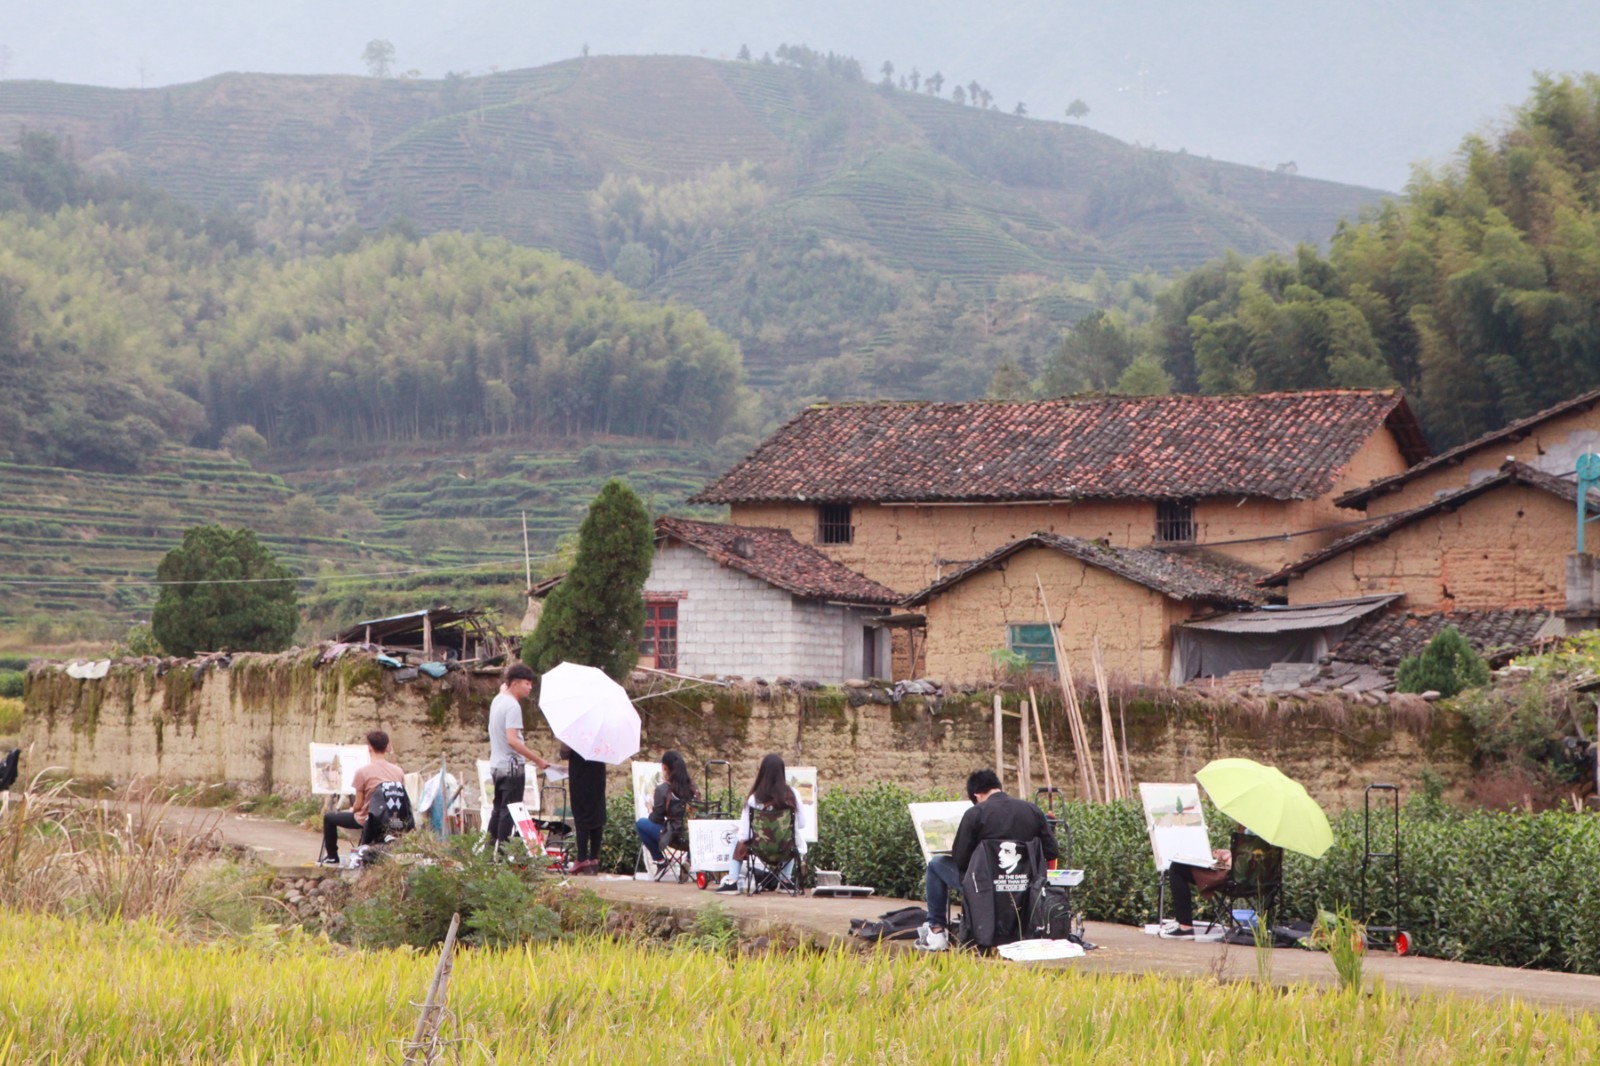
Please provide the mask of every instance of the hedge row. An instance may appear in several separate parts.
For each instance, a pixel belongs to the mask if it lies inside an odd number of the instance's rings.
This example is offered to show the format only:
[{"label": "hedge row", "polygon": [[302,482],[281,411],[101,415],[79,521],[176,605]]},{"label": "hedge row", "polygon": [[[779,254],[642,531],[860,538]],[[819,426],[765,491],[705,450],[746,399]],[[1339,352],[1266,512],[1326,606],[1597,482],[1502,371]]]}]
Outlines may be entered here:
[{"label": "hedge row", "polygon": [[[1418,798],[1402,810],[1399,829],[1402,866],[1399,925],[1411,933],[1418,953],[1455,960],[1600,974],[1600,818],[1562,810],[1531,814],[1456,810]],[[951,794],[919,794],[889,783],[861,789],[828,791],[820,803],[821,838],[811,854],[812,867],[841,870],[847,883],[874,886],[883,896],[921,899],[924,870],[906,804],[911,801],[954,798]],[[1139,804],[1125,802],[1105,805],[1068,804],[1074,865],[1086,870],[1076,901],[1089,919],[1132,925],[1155,920],[1157,881]],[[1335,845],[1318,861],[1290,853],[1285,862],[1285,917],[1311,919],[1318,909],[1360,908],[1363,846],[1363,813],[1352,810],[1334,821]],[[609,868],[631,871],[638,849],[628,797],[613,797],[602,858]],[[1381,867],[1374,864],[1368,907],[1387,907]],[[1210,809],[1207,817],[1217,846],[1225,846],[1230,820]],[[1374,850],[1389,850],[1375,818]]]}]

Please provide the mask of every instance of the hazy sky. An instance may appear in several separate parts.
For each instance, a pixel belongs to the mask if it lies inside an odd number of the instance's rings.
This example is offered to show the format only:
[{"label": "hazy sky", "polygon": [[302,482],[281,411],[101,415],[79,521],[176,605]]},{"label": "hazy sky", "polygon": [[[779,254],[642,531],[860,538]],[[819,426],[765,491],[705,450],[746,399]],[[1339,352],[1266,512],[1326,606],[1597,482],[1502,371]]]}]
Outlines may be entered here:
[{"label": "hazy sky", "polygon": [[0,76],[130,87],[183,83],[224,71],[363,74],[361,54],[368,39],[383,38],[395,44],[398,66],[429,77],[536,65],[576,55],[585,43],[593,53],[672,53],[732,58],[744,43],[758,56],[787,41],[854,55],[874,78],[886,58],[901,72],[942,73],[949,88],[977,79],[1008,112],[1021,99],[1035,118],[1059,118],[1075,96],[1089,103],[1088,125],[1122,139],[1248,164],[1297,163],[1302,174],[1399,191],[1416,161],[1447,161],[1465,134],[1504,120],[1526,98],[1535,72],[1600,71],[1600,2],[1590,0],[1349,0],[1311,5],[1272,0],[991,0],[990,4],[900,0],[591,0],[558,4],[543,0],[211,0],[0,0]]}]

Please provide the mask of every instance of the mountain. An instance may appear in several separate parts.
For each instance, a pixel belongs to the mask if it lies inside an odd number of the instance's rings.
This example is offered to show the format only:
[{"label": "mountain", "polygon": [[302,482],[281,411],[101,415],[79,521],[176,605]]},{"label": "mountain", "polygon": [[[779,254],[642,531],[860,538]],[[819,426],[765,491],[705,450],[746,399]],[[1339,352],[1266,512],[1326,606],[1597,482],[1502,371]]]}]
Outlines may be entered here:
[{"label": "mountain", "polygon": [[[1038,121],[864,82],[854,61],[795,48],[782,63],[720,61],[683,57],[595,57],[480,77],[451,76],[442,80],[232,75],[157,90],[119,90],[26,81],[0,81],[0,143],[27,129],[53,132],[69,144],[78,163],[154,185],[200,207],[264,207],[263,186],[320,182],[368,228],[402,221],[423,231],[478,230],[558,252],[652,294],[690,302],[742,343],[751,384],[773,388],[790,379],[790,393],[973,395],[1003,359],[1037,366],[1065,324],[1088,312],[1090,301],[1059,283],[1197,265],[1229,248],[1248,254],[1328,242],[1337,222],[1379,202],[1374,190],[1131,146],[1077,125]],[[843,370],[822,382],[792,378],[833,359]]]}]

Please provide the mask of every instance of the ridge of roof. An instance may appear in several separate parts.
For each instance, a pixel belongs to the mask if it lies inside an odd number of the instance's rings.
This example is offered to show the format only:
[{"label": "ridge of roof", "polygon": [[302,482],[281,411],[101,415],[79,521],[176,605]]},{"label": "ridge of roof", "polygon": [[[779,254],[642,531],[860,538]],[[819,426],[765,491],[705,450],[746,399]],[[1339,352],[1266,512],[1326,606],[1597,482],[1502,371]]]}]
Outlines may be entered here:
[{"label": "ridge of roof", "polygon": [[745,526],[662,516],[655,521],[656,537],[670,537],[703,552],[721,565],[729,567],[802,598],[871,606],[888,606],[900,602],[901,594],[843,565],[815,548],[798,542],[788,530],[772,527]]},{"label": "ridge of roof", "polygon": [[1161,498],[1243,495],[1305,500],[1325,494],[1365,440],[1385,426],[1394,434],[1408,460],[1428,454],[1414,416],[1400,391],[1343,389],[1217,396],[1079,397],[1023,402],[879,401],[815,405],[798,412],[743,459],[692,497],[695,503],[778,502],[972,502],[1034,500]]},{"label": "ridge of roof", "polygon": [[[1385,537],[1400,528],[1508,484],[1521,484],[1544,491],[1576,505],[1578,488],[1574,483],[1514,460],[1507,460],[1495,475],[1439,496],[1419,507],[1378,518],[1369,526],[1339,539],[1261,579],[1259,584],[1265,587],[1281,586],[1290,579],[1369,540]],[[1591,498],[1590,507],[1600,512],[1600,499]]]},{"label": "ridge of roof", "polygon": [[1337,506],[1348,508],[1364,508],[1372,498],[1382,492],[1395,490],[1428,472],[1457,461],[1470,452],[1509,440],[1514,443],[1526,436],[1528,431],[1544,422],[1576,410],[1588,410],[1600,404],[1600,389],[1595,389],[1552,406],[1447,450],[1413,465],[1402,472],[1378,479],[1361,488],[1345,493],[1334,501]]},{"label": "ridge of roof", "polygon": [[1050,548],[1177,600],[1200,600],[1236,606],[1259,604],[1265,598],[1260,590],[1234,572],[1176,553],[1153,548],[1118,548],[1096,541],[1043,531],[1018,539],[957,570],[901,601],[906,608],[923,604],[958,583],[1029,547]]}]

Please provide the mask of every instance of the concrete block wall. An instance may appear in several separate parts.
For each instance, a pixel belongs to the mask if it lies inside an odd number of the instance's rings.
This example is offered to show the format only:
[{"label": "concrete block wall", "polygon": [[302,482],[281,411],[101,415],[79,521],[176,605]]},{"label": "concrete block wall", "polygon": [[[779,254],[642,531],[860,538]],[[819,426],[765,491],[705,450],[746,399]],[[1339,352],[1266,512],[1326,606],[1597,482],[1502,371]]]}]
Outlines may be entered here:
[{"label": "concrete block wall", "polygon": [[836,683],[861,674],[861,625],[868,614],[841,606],[800,599],[738,570],[722,566],[695,548],[674,543],[657,551],[644,592],[683,594],[678,602],[678,669],[689,674],[723,674],[767,678],[788,677]]}]

